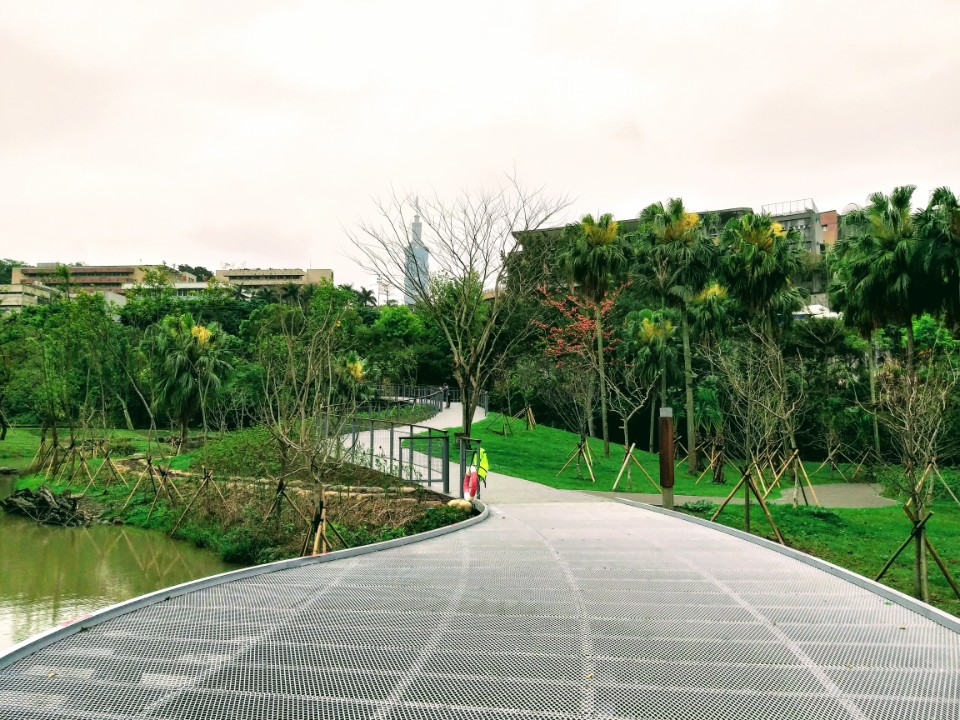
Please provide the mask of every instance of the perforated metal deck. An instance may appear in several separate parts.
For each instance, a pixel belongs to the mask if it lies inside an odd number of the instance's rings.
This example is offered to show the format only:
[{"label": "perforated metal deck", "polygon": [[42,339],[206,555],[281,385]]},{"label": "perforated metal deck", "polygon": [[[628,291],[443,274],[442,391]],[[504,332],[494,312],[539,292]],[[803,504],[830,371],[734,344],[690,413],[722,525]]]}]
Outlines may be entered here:
[{"label": "perforated metal deck", "polygon": [[660,514],[613,503],[504,506],[474,528],[394,550],[255,577],[196,592],[133,612],[58,642],[0,671],[0,717],[20,720],[145,718],[171,720],[351,719],[642,718],[720,720],[833,718],[960,719],[960,635],[837,577],[751,543]]}]

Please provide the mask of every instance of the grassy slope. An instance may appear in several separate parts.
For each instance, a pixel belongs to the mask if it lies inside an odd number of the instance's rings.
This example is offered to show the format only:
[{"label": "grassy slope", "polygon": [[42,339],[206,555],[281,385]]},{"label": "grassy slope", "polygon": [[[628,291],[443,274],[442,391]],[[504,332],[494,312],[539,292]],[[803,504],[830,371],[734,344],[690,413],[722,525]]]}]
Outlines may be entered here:
[{"label": "grassy slope", "polygon": [[[491,471],[522,478],[561,489],[611,491],[626,450],[622,445],[611,443],[610,458],[603,458],[603,441],[594,437],[587,440],[593,454],[596,483],[591,482],[586,467],[582,467],[583,478],[578,478],[575,461],[559,477],[555,477],[577,447],[578,435],[542,425],[529,432],[521,422],[513,422],[514,433],[506,436],[499,434],[502,429],[500,414],[492,413],[487,418],[473,425],[472,436],[482,440],[489,457]],[[725,469],[727,485],[712,484],[709,475],[696,484],[696,478],[687,474],[684,465],[680,465],[675,472],[675,494],[723,497],[732,489],[737,477],[735,470],[731,466]],[[633,465],[632,489],[624,473],[616,491],[647,493],[657,492],[656,487]],[[653,480],[659,482],[659,460],[656,454],[635,449],[634,454]],[[779,496],[779,489],[770,494],[771,499]]]}]

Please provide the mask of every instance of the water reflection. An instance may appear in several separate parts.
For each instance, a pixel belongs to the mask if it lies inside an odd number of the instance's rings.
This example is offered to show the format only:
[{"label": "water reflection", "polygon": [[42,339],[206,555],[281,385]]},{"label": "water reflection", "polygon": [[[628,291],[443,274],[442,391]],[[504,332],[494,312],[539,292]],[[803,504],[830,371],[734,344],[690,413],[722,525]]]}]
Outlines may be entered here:
[{"label": "water reflection", "polygon": [[[210,553],[173,540],[160,533],[119,526],[95,526],[87,528],[64,528],[39,525],[31,521],[0,512],[0,650],[41,631],[126,599],[193,579],[233,569]],[[0,497],[5,495],[10,483],[5,481],[0,489]]]}]

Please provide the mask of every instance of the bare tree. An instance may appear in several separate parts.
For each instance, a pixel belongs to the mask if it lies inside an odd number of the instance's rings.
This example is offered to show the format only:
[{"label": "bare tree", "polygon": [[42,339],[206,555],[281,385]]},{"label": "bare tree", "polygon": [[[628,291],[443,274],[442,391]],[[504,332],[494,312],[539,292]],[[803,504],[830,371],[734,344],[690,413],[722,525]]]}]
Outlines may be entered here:
[{"label": "bare tree", "polygon": [[[453,375],[461,391],[463,407],[462,433],[469,435],[482,388],[490,382],[504,356],[527,338],[531,328],[511,323],[522,306],[520,302],[523,292],[532,292],[543,275],[528,263],[511,263],[516,253],[516,234],[538,230],[568,204],[565,199],[548,197],[540,190],[529,191],[512,178],[505,187],[492,191],[463,192],[453,201],[394,195],[387,201],[377,203],[377,220],[363,223],[350,237],[362,255],[361,264],[400,292],[405,293],[436,322],[450,348]],[[414,240],[429,252],[430,273],[412,248]],[[412,222],[423,223],[419,238],[411,238]],[[510,291],[506,287],[510,273]]]},{"label": "bare tree", "polygon": [[276,306],[270,318],[262,326],[257,346],[257,357],[264,370],[262,378],[264,399],[261,410],[263,424],[270,430],[279,450],[283,476],[305,470],[317,481],[323,473],[345,462],[341,437],[358,404],[356,383],[344,366],[341,326],[346,307],[333,300],[313,303],[308,314],[298,305]]},{"label": "bare tree", "polygon": [[[768,491],[763,481],[763,470],[776,448],[783,448],[785,464],[796,461],[796,455],[787,443],[794,429],[794,419],[803,399],[799,389],[788,384],[783,356],[775,342],[762,332],[751,330],[753,342],[740,342],[705,350],[720,379],[721,403],[723,409],[722,428],[725,446],[721,463],[728,462],[739,470],[742,477],[711,519],[716,518],[742,485],[744,489],[745,527],[750,530],[750,496],[756,498],[779,540],[783,540],[764,499]],[[796,493],[802,493],[799,476],[795,476]]]},{"label": "bare tree", "polygon": [[911,373],[895,363],[888,363],[880,368],[877,375],[877,398],[876,411],[879,422],[889,430],[889,443],[899,462],[899,467],[888,468],[883,475],[906,501],[904,509],[913,526],[911,533],[881,571],[877,579],[883,576],[900,553],[913,541],[915,546],[914,567],[915,593],[918,598],[929,601],[927,550],[931,554],[959,598],[960,591],[927,536],[926,524],[931,516],[935,481],[939,476],[936,459],[950,441],[946,434],[952,397],[960,378],[960,369],[933,356],[926,363],[919,363]]}]

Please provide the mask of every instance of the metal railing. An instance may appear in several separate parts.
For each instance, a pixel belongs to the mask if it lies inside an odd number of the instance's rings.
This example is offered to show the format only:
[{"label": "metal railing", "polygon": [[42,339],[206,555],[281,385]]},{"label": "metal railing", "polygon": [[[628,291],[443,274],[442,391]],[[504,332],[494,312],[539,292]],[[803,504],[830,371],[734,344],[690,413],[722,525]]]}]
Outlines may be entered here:
[{"label": "metal railing", "polygon": [[372,469],[408,482],[416,483],[430,487],[439,483],[444,494],[450,494],[450,440],[446,431],[408,423],[400,423],[354,416],[345,427],[350,431],[344,439],[346,458],[351,463]]},{"label": "metal railing", "polygon": [[[443,409],[443,394],[440,388],[431,386],[419,386],[387,383],[379,385],[375,396],[369,400],[360,411],[363,416],[388,421],[424,421],[438,415]],[[407,418],[400,418],[404,414]]]}]

